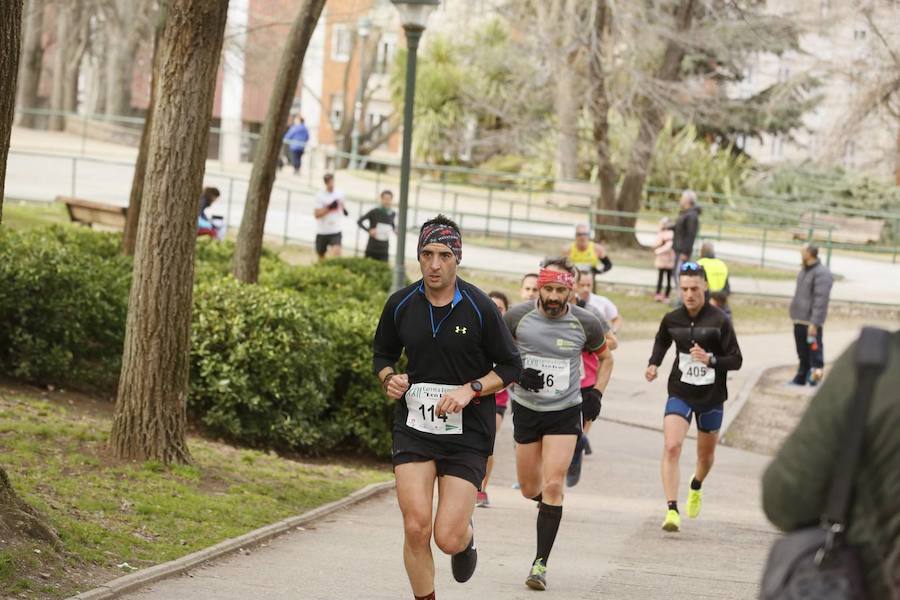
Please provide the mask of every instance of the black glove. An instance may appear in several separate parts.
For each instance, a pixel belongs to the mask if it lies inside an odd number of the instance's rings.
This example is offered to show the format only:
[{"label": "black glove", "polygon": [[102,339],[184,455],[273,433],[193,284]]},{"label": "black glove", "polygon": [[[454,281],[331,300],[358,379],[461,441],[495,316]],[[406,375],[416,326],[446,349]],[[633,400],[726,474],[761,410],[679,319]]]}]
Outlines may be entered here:
[{"label": "black glove", "polygon": [[522,370],[519,378],[518,383],[522,388],[532,392],[537,392],[544,388],[545,385],[542,371],[532,368],[526,368]]},{"label": "black glove", "polygon": [[601,411],[602,399],[603,395],[601,391],[592,387],[582,391],[582,412],[584,421],[593,421],[597,419]]},{"label": "black glove", "polygon": [[339,205],[339,201],[337,200],[335,200],[327,206],[331,210],[337,209]]},{"label": "black glove", "polygon": [[348,216],[349,215],[349,211],[344,207],[342,209],[344,216]]}]

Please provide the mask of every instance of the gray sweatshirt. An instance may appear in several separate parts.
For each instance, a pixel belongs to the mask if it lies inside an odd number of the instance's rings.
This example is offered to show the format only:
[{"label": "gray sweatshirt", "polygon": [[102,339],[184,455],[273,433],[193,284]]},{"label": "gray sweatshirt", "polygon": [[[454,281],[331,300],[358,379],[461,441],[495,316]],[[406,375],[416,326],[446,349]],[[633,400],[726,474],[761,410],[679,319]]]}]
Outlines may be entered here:
[{"label": "gray sweatshirt", "polygon": [[823,326],[826,319],[831,290],[833,282],[833,277],[829,269],[819,261],[810,266],[804,266],[798,274],[795,293],[790,306],[790,318],[795,322],[811,324],[818,326]]}]

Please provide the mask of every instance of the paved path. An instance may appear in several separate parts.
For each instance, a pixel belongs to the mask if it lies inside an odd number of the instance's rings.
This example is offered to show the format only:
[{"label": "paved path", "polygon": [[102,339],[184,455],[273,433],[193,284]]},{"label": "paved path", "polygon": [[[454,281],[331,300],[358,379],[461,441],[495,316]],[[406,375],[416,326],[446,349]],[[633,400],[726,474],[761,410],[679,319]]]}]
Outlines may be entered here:
[{"label": "paved path", "polygon": [[[649,350],[649,341],[625,343],[616,353],[615,375],[603,408],[605,420],[596,424],[591,434],[594,454],[586,458],[582,483],[567,492],[564,519],[549,567],[549,590],[541,597],[572,599],[754,599],[767,548],[776,535],[759,508],[759,479],[768,457],[720,446],[715,469],[707,483],[703,515],[696,521],[686,520],[679,536],[665,535],[659,529],[664,510],[658,475],[661,437],[658,430],[665,391],[661,382],[648,385],[641,377]],[[341,598],[396,599],[410,597],[401,557],[402,523],[393,493],[330,517],[305,530],[292,532],[247,555],[237,555],[126,597],[132,600],[235,600],[248,598],[321,600]],[[506,422],[497,441],[497,470],[489,490],[492,508],[476,510],[476,527],[480,561],[476,576],[464,587],[452,581],[448,558],[435,550],[439,599],[523,599],[536,597],[523,584],[533,554],[535,507],[510,487],[514,480],[511,428]],[[742,339],[748,369],[735,375],[730,385],[733,396],[754,369],[792,361],[793,340],[789,332],[782,336],[748,336]],[[854,337],[853,332],[836,332],[825,343],[831,358]],[[694,445],[688,441],[682,463],[684,479],[691,473]]]},{"label": "paved path", "polygon": [[[90,157],[74,161],[69,155],[82,153],[81,138],[75,135],[13,128],[5,191],[7,196],[48,201],[63,193],[123,205],[127,204],[136,149],[87,139],[84,150]],[[483,199],[462,198],[455,204],[436,189],[422,190],[419,202],[411,201],[409,224],[419,223],[440,210],[468,212],[460,221],[465,230],[480,231],[487,229],[500,238],[510,229],[514,233],[565,237],[571,234],[572,224],[562,224],[574,218],[549,206],[533,207],[528,213],[531,221],[520,220],[526,216],[524,205],[516,205],[509,225],[509,204],[498,200],[491,209],[493,216],[490,222],[474,213],[485,214],[487,207]],[[287,168],[278,174],[267,217],[266,233],[274,238],[309,244],[314,240],[313,196],[324,161],[320,158],[312,160],[314,169],[297,178]],[[835,284],[832,297],[838,300],[900,304],[900,264],[835,253],[832,259],[832,269],[845,278]],[[229,227],[238,227],[243,210],[250,164],[223,165],[216,161],[208,161],[205,183],[221,188],[223,196],[215,211],[223,214]],[[365,234],[356,227],[356,218],[375,204],[376,181],[372,177],[340,172],[338,186],[354,199],[344,230],[345,252],[362,251],[366,241]],[[533,270],[543,257],[534,252],[522,252],[467,245],[465,253],[465,266],[519,275]],[[794,281],[757,280],[735,276],[731,286],[736,293],[790,297],[794,290]],[[603,278],[611,283],[648,286],[656,283],[656,270],[617,266]],[[752,262],[759,259],[761,249],[758,245],[721,242],[716,247],[723,258],[737,258]],[[766,251],[767,261],[783,265],[799,265],[797,248],[770,247]],[[407,248],[415,248],[415,236],[407,235]],[[641,235],[640,240],[648,245],[652,236]],[[653,262],[648,251],[648,266]]]}]

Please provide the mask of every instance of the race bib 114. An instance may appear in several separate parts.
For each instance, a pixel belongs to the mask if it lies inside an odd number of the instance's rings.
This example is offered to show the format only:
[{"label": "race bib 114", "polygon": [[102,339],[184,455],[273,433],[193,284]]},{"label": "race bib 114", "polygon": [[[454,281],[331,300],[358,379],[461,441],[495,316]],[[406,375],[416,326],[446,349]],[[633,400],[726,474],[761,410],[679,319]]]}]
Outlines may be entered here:
[{"label": "race bib 114", "polygon": [[442,416],[437,415],[437,405],[442,397],[449,391],[456,389],[461,386],[451,385],[423,383],[417,383],[410,387],[405,396],[408,412],[406,424],[410,427],[422,432],[440,435],[458,435],[463,433],[462,412],[456,413],[449,413]]}]

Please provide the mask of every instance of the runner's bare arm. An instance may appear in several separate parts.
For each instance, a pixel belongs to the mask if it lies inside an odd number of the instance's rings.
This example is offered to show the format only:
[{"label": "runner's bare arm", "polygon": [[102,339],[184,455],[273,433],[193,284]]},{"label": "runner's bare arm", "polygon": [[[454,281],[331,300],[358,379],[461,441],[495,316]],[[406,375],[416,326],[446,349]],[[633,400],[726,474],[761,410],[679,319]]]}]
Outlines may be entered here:
[{"label": "runner's bare arm", "polygon": [[609,382],[613,368],[614,360],[608,345],[604,345],[604,347],[596,354],[598,361],[597,379],[594,388],[604,393]]},{"label": "runner's bare arm", "polygon": [[618,341],[616,336],[611,329],[605,333],[606,342],[608,350],[616,350],[618,346]]},{"label": "runner's bare arm", "polygon": [[385,367],[378,375],[379,379],[386,394],[391,399],[396,400],[402,397],[410,387],[408,375],[396,373],[392,367]]}]

